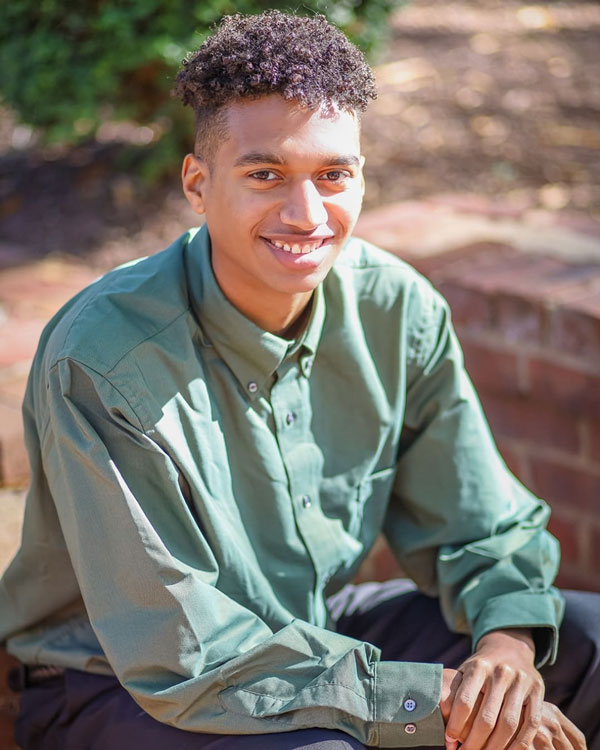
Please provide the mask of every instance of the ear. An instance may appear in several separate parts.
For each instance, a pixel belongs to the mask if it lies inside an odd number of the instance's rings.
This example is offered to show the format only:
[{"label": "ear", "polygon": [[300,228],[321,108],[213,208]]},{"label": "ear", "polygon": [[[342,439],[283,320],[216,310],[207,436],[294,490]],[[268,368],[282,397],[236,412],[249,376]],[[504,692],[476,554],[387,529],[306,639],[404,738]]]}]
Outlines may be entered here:
[{"label": "ear", "polygon": [[364,198],[365,190],[365,186],[366,188],[364,176],[363,169],[365,162],[365,156],[361,154],[360,159],[360,166],[361,188],[361,193]]},{"label": "ear", "polygon": [[205,161],[190,153],[185,156],[182,167],[182,184],[184,193],[193,210],[199,214],[205,213],[205,195],[207,184],[209,177],[209,168]]}]

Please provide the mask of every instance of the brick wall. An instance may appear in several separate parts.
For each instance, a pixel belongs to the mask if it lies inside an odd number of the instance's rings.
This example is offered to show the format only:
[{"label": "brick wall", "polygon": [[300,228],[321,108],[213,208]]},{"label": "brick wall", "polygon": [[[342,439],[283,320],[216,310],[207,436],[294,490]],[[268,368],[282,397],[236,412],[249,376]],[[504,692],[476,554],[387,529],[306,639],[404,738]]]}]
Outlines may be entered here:
[{"label": "brick wall", "polygon": [[523,482],[552,505],[551,531],[560,539],[563,553],[559,585],[600,590],[600,264],[574,263],[537,254],[525,255],[498,243],[476,244],[439,260],[431,259],[421,267],[449,300],[468,369],[475,384],[496,439],[508,465]]},{"label": "brick wall", "polygon": [[[551,531],[560,539],[562,552],[559,586],[600,590],[600,262],[572,262],[538,253],[524,253],[500,242],[479,242],[423,258],[402,252],[448,298],[468,370],[477,389],[496,441],[509,467],[532,490],[552,505]],[[385,545],[381,543],[361,576],[385,579],[396,567]]]}]

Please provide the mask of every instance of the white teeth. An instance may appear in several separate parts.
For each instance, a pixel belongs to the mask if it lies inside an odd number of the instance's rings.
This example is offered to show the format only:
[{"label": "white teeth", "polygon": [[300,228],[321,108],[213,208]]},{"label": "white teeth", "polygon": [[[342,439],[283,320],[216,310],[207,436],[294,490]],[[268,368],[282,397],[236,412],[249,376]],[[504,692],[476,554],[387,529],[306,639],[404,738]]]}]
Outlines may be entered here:
[{"label": "white teeth", "polygon": [[313,251],[319,247],[321,243],[314,243],[305,245],[301,245],[297,243],[294,243],[291,245],[287,243],[274,240],[270,240],[271,244],[287,252],[294,254],[305,254],[309,253]]}]

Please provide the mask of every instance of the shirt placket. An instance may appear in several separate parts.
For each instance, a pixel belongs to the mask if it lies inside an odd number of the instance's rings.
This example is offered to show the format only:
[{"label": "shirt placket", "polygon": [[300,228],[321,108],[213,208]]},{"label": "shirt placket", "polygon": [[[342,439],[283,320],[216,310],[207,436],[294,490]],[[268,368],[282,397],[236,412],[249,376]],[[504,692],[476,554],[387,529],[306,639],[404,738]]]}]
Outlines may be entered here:
[{"label": "shirt placket", "polygon": [[308,379],[312,365],[312,357],[306,357],[297,362],[284,362],[278,370],[277,379],[271,391],[271,403],[276,433],[282,459],[288,478],[289,498],[297,529],[314,567],[314,580],[312,602],[311,621],[320,626],[326,626],[327,614],[322,593],[328,582],[343,560],[344,552],[343,541],[332,527],[332,520],[324,515],[320,505],[319,485],[322,468],[322,450],[314,441],[310,428],[312,412],[309,395]]}]

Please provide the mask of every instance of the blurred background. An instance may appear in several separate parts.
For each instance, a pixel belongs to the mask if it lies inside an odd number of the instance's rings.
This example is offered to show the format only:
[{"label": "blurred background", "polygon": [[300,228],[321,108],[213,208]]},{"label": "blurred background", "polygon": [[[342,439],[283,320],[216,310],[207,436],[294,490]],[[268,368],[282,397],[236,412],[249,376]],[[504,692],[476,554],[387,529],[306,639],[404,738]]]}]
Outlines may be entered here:
[{"label": "blurred background", "polygon": [[[414,0],[404,3],[385,0],[305,2],[303,8],[325,12],[365,49],[376,66],[380,95],[364,117],[367,190],[365,207],[445,193],[469,193],[551,211],[569,210],[598,219],[600,211],[600,5],[589,0],[528,5],[516,0]],[[196,219],[181,198],[178,173],[182,154],[190,147],[192,130],[190,114],[168,96],[173,77],[185,52],[201,43],[210,25],[227,11],[255,11],[278,3],[213,1],[203,3],[132,0],[126,4],[116,0],[86,4],[25,0],[4,4],[0,14],[0,261],[7,265],[50,253],[91,254],[101,266],[157,250]]]}]

